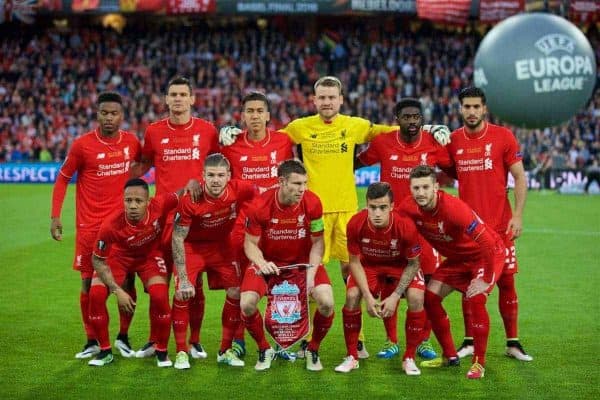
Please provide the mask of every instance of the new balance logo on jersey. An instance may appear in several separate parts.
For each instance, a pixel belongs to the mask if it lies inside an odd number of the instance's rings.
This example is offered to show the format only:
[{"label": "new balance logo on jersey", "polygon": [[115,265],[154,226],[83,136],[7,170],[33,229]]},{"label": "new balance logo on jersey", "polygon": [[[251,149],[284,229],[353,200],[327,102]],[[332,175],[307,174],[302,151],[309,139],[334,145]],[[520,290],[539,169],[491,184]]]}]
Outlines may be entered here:
[{"label": "new balance logo on jersey", "polygon": [[107,156],[106,155],[105,153],[100,153],[98,154],[97,155],[97,159],[103,159]]},{"label": "new balance logo on jersey", "polygon": [[160,143],[163,144],[168,144],[169,142],[169,138],[163,138]]},{"label": "new balance logo on jersey", "polygon": [[370,243],[370,239],[368,238],[362,238],[361,242],[364,243]]},{"label": "new balance logo on jersey", "polygon": [[465,152],[464,151],[463,149],[459,149],[456,151],[456,155],[461,155]]},{"label": "new balance logo on jersey", "polygon": [[133,235],[129,237],[128,236],[127,241],[131,241],[135,239],[135,235]]},{"label": "new balance logo on jersey", "polygon": [[271,223],[276,224],[280,221],[276,218],[272,218],[271,221]]},{"label": "new balance logo on jersey", "polygon": [[197,135],[193,135],[193,144],[191,145],[195,146],[199,146],[200,134],[195,134]]},{"label": "new balance logo on jersey", "polygon": [[392,155],[391,155],[389,159],[394,161],[398,160],[398,155],[394,154]]},{"label": "new balance logo on jersey", "polygon": [[209,218],[213,215],[211,213],[207,213],[207,214],[202,215],[202,218]]},{"label": "new balance logo on jersey", "polygon": [[244,155],[241,156],[239,161],[243,161],[244,162],[248,160],[248,156]]}]

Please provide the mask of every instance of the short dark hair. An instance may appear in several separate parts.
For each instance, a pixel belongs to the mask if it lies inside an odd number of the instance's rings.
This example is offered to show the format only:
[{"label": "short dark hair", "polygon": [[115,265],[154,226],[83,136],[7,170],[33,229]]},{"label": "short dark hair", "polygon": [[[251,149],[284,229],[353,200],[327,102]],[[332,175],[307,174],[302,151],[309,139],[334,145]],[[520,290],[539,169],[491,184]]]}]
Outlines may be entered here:
[{"label": "short dark hair", "polygon": [[388,196],[391,202],[393,202],[393,192],[389,183],[385,182],[374,182],[369,185],[366,194],[366,199],[371,200],[378,199],[383,197]]},{"label": "short dark hair", "polygon": [[396,104],[395,109],[395,115],[398,116],[400,115],[401,111],[405,108],[409,107],[413,107],[418,108],[420,113],[422,114],[422,105],[420,101],[418,99],[414,98],[403,98]]},{"label": "short dark hair", "polygon": [[125,185],[124,188],[125,189],[129,187],[140,187],[144,188],[146,192],[149,192],[149,188],[148,183],[144,180],[140,178],[135,178],[128,180]]},{"label": "short dark hair", "polygon": [[98,106],[103,103],[108,102],[112,102],[120,104],[122,107],[123,101],[122,102],[122,97],[119,93],[112,91],[104,91],[99,94],[97,100],[97,104]]},{"label": "short dark hair", "polygon": [[250,101],[260,101],[264,102],[265,105],[268,112],[270,112],[270,103],[266,95],[260,92],[251,92],[242,98],[242,112],[243,110],[244,112],[246,103]]},{"label": "short dark hair", "polygon": [[412,169],[409,176],[409,179],[421,178],[426,177],[432,177],[433,181],[436,182],[437,180],[436,172],[434,168],[430,166],[426,165],[419,165]]},{"label": "short dark hair", "polygon": [[207,156],[204,161],[204,168],[209,167],[219,167],[223,166],[227,168],[230,172],[231,168],[230,163],[228,159],[221,153],[214,153]]},{"label": "short dark hair", "polygon": [[168,93],[170,87],[174,85],[187,85],[191,94],[193,94],[193,87],[190,80],[187,78],[183,76],[176,76],[170,80],[167,85],[167,89],[166,92]]},{"label": "short dark hair", "polygon": [[321,86],[328,87],[337,87],[339,90],[339,94],[342,95],[343,93],[343,86],[341,82],[338,77],[332,76],[325,76],[320,78],[315,82],[314,87],[314,91],[316,92],[317,87]]},{"label": "short dark hair", "polygon": [[483,104],[485,105],[486,103],[486,98],[485,94],[483,90],[477,87],[471,86],[472,87],[467,87],[461,90],[458,96],[460,103],[462,104],[464,98],[481,98]]},{"label": "short dark hair", "polygon": [[307,172],[304,166],[300,161],[294,159],[290,159],[282,162],[279,166],[277,171],[278,177],[288,178],[292,173],[298,173],[296,174],[306,175]]}]

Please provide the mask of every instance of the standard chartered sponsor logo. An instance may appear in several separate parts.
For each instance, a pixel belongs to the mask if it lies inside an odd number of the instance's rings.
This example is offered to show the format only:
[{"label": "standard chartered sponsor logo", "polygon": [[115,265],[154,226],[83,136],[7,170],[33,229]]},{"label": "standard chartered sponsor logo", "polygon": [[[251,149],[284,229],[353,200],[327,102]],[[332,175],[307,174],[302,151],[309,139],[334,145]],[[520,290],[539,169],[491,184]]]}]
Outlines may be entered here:
[{"label": "standard chartered sponsor logo", "polygon": [[309,152],[315,154],[329,154],[340,153],[341,151],[340,145],[337,143],[311,143],[311,145],[309,148]]},{"label": "standard chartered sponsor logo", "polygon": [[393,178],[404,180],[405,179],[409,179],[409,175],[412,168],[408,167],[401,167],[393,166],[391,171],[390,173],[390,177]]},{"label": "standard chartered sponsor logo", "polygon": [[[593,76],[593,61],[590,57],[574,53],[576,47],[574,42],[569,36],[557,33],[543,36],[535,42],[535,46],[545,57],[521,59],[515,61],[515,71],[517,80],[524,81],[531,81],[535,93],[562,91],[578,91],[584,89],[584,83]],[[568,53],[561,56],[552,55],[557,51]]]},{"label": "standard chartered sponsor logo", "polygon": [[[271,167],[267,166],[251,167],[244,166],[242,169],[242,179],[247,180],[252,180],[267,179],[272,177],[271,171]],[[276,167],[275,170],[276,172]]]},{"label": "standard chartered sponsor logo", "polygon": [[120,175],[128,172],[129,166],[129,162],[118,162],[120,163],[104,164],[98,164],[98,170],[96,174],[98,176],[111,176]]},{"label": "standard chartered sponsor logo", "polygon": [[162,156],[163,161],[183,161],[195,159],[199,159],[199,152],[197,149],[193,149],[195,153],[193,153],[191,148],[179,148],[175,149],[163,149],[163,158]]}]

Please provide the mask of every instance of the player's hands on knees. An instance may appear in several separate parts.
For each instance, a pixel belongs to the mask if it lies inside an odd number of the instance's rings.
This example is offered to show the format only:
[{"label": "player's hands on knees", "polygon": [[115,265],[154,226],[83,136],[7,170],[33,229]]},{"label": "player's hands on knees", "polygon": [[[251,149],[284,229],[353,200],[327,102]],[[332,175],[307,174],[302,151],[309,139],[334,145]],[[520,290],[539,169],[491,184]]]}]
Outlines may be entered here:
[{"label": "player's hands on knees", "polygon": [[183,281],[180,281],[178,288],[176,292],[176,297],[178,300],[185,301],[190,299],[194,297],[195,295],[195,289],[193,285],[187,280]]},{"label": "player's hands on knees", "polygon": [[190,179],[186,185],[184,189],[184,194],[188,192],[193,202],[195,203],[199,201],[201,197],[203,192],[202,187],[198,181],[194,179]]},{"label": "player's hands on knees", "polygon": [[277,265],[272,262],[266,262],[258,266],[259,270],[257,271],[262,275],[270,275],[274,274],[275,275],[279,275],[280,272],[278,267],[277,266]]},{"label": "player's hands on knees", "polygon": [[400,297],[397,293],[394,292],[391,294],[381,302],[381,318],[388,318],[392,316],[397,308]]},{"label": "player's hands on knees", "polygon": [[484,281],[480,278],[477,278],[472,280],[468,288],[467,289],[466,294],[467,298],[469,298],[475,296],[479,294],[485,293],[490,286],[490,284]]},{"label": "player's hands on knees", "polygon": [[52,218],[51,223],[50,232],[53,239],[57,241],[61,241],[62,239],[62,223],[60,219],[61,218]]},{"label": "player's hands on knees", "polygon": [[237,136],[243,131],[235,126],[225,126],[220,129],[219,134],[219,143],[224,146],[229,146],[233,144],[237,140]]},{"label": "player's hands on knees", "polygon": [[118,306],[120,310],[129,314],[133,314],[135,309],[136,304],[129,294],[120,288],[115,292],[117,299]]},{"label": "player's hands on knees", "polygon": [[428,131],[440,145],[445,146],[451,142],[451,132],[447,126],[443,125],[423,125],[423,130]]},{"label": "player's hands on knees", "polygon": [[367,308],[367,313],[372,317],[381,318],[381,310],[380,305],[372,295],[365,299],[366,304]]}]

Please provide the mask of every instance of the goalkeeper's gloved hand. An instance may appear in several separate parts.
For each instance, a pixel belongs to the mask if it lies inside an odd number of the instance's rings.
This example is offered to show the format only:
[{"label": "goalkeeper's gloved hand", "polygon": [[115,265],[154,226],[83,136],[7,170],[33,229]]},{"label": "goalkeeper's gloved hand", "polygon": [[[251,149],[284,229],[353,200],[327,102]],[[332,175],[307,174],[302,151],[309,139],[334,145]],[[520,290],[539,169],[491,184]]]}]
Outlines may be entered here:
[{"label": "goalkeeper's gloved hand", "polygon": [[224,146],[229,146],[233,144],[237,140],[237,136],[243,131],[235,126],[225,126],[220,129],[219,134],[219,143]]},{"label": "goalkeeper's gloved hand", "polygon": [[451,142],[451,133],[447,126],[443,125],[423,125],[422,129],[429,132],[440,145],[445,146]]}]

